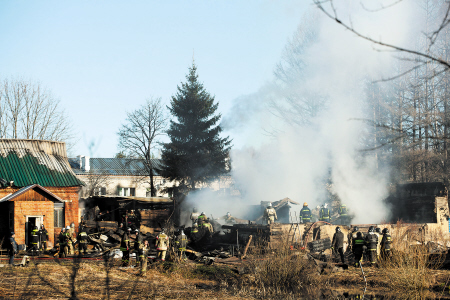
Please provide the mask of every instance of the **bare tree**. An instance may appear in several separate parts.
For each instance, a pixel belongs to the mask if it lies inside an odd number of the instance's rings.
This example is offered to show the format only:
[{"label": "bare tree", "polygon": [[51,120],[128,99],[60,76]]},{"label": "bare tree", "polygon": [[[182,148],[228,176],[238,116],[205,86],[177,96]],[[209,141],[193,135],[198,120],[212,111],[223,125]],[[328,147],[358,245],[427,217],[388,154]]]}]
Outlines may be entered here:
[{"label": "bare tree", "polygon": [[41,84],[21,79],[4,79],[0,86],[0,138],[12,138],[35,139],[61,141],[67,142],[73,139],[72,126],[63,110],[60,107],[59,100],[55,99],[51,92],[41,86]]},{"label": "bare tree", "polygon": [[151,197],[156,196],[156,192],[153,180],[157,166],[152,159],[152,153],[156,148],[159,137],[165,134],[167,118],[161,103],[161,98],[147,100],[145,104],[135,111],[127,113],[127,118],[125,124],[122,124],[118,132],[119,138],[119,149],[128,157],[143,159],[145,170],[150,180]]},{"label": "bare tree", "polygon": [[91,169],[84,177],[83,180],[86,184],[86,185],[83,189],[83,193],[85,197],[89,197],[101,194],[101,189],[106,187],[110,184],[111,180],[110,175],[106,172],[100,170],[96,171],[95,171]]}]

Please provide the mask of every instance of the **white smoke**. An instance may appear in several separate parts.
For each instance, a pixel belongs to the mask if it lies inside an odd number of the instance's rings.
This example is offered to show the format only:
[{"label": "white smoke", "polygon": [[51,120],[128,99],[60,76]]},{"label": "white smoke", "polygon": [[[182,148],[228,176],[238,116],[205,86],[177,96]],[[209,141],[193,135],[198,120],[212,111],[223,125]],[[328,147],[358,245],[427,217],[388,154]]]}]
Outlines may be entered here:
[{"label": "white smoke", "polygon": [[[365,107],[364,81],[389,76],[396,59],[391,53],[374,51],[372,44],[354,35],[320,13],[314,25],[315,40],[300,56],[307,63],[302,73],[294,82],[282,85],[268,84],[255,94],[237,100],[230,114],[225,116],[223,124],[235,141],[244,145],[232,151],[233,177],[236,184],[241,190],[246,203],[257,204],[261,201],[275,201],[287,197],[299,202],[308,202],[310,207],[322,204],[326,196],[324,181],[329,175],[333,183],[333,190],[355,215],[354,223],[376,223],[388,217],[388,211],[383,202],[388,192],[388,171],[378,169],[374,155],[361,155],[361,136],[366,132],[364,123],[352,119],[364,117]],[[390,9],[375,13],[369,12],[361,8],[360,1],[343,1],[344,5],[335,3],[338,12],[345,21],[351,15],[352,24],[361,32],[381,37],[383,41],[403,46],[411,32],[412,4],[401,3]],[[286,95],[293,94],[319,98],[324,97],[328,100],[327,106],[309,120],[308,125],[295,125],[295,111],[286,111],[280,116],[271,104],[285,108],[294,107],[286,101]],[[264,134],[268,131],[275,132],[271,137]],[[298,101],[305,100],[299,97]]]}]

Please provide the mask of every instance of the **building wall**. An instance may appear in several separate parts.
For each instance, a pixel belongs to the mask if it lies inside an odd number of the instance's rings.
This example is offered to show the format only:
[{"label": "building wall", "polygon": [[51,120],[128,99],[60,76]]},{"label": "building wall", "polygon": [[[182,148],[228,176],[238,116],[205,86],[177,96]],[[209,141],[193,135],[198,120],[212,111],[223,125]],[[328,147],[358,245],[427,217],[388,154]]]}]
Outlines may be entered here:
[{"label": "building wall", "polygon": [[[77,177],[82,181],[86,183],[85,191],[90,185],[94,185],[97,189],[102,187],[106,188],[106,195],[118,195],[118,187],[127,188],[135,188],[135,197],[147,197],[147,192],[150,188],[149,178],[140,176],[110,176],[102,175],[84,174],[82,175],[78,174]],[[216,191],[228,189],[232,188],[233,184],[231,176],[221,176],[220,178],[214,181],[207,183],[198,184],[196,188],[203,189],[209,189]],[[170,195],[166,192],[164,193],[161,191],[179,184],[176,182],[165,179],[161,176],[154,176],[154,185],[157,190],[157,196],[168,197]],[[84,192],[82,192],[83,197],[94,196],[92,195],[88,195]],[[100,179],[94,179],[95,176],[104,177]]]},{"label": "building wall", "polygon": [[79,208],[79,192],[82,187],[46,187],[46,189],[60,198],[66,201],[64,209],[65,211],[65,226],[69,226],[72,222],[75,224],[75,228],[78,228],[79,223],[81,219]]},{"label": "building wall", "polygon": [[26,216],[43,216],[43,221],[49,235],[49,239],[54,245],[54,202],[49,200],[45,201],[33,201],[12,201],[13,205],[11,206],[14,210],[14,229],[16,242],[19,244],[25,244],[25,233]]},{"label": "building wall", "polygon": [[[17,243],[21,244],[25,243],[25,228],[26,216],[44,216],[44,226],[48,229],[49,239],[54,245],[55,239],[55,232],[60,233],[60,228],[54,228],[54,202],[48,199],[43,195],[34,190],[30,190],[14,199],[13,201],[9,201],[9,211],[14,212],[14,228],[8,230],[15,230],[16,238]],[[65,226],[69,226],[73,222],[78,229],[79,219],[80,221],[79,208],[79,193],[80,187],[44,187],[48,190],[60,198],[66,201],[64,206],[65,216]],[[19,188],[8,188],[0,189],[0,199],[19,190]],[[9,224],[9,216],[6,220],[2,218],[1,222]]]}]

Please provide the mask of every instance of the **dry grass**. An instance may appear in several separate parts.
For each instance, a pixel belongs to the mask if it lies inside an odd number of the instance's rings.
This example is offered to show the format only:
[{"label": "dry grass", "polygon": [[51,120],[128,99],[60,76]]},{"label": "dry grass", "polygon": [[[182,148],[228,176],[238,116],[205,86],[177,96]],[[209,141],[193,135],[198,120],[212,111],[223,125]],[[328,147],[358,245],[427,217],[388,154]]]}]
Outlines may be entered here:
[{"label": "dry grass", "polygon": [[134,269],[119,269],[117,265],[91,261],[78,263],[73,261],[67,261],[63,263],[52,261],[46,261],[45,263],[33,264],[27,267],[0,268],[0,294],[2,299],[69,299],[123,299],[196,299],[200,297],[206,297],[212,299],[244,299],[232,295],[217,286],[216,282],[202,276],[195,276],[191,270],[196,266],[189,266],[175,270],[171,270],[159,264],[152,266],[145,276],[139,276],[139,271]]},{"label": "dry grass", "polygon": [[[420,296],[423,292],[428,290],[436,284],[436,279],[433,275],[433,271],[441,266],[445,258],[446,248],[439,245],[446,245],[446,236],[441,236],[442,241],[438,233],[434,233],[434,243],[424,243],[422,229],[415,226],[406,226],[403,231],[399,231],[393,238],[392,251],[392,255],[390,259],[380,261],[380,274],[389,284],[395,290],[404,291],[405,295],[409,295],[414,299],[414,295]],[[440,251],[445,249],[445,253]]]}]

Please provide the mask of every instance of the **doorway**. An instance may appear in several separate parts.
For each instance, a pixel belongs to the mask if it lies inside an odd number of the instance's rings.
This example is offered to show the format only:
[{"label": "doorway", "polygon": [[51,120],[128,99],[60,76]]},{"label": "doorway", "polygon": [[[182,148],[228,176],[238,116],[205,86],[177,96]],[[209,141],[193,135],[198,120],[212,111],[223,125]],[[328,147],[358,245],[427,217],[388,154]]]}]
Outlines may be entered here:
[{"label": "doorway", "polygon": [[43,216],[26,216],[25,231],[25,244],[28,246],[31,240],[31,233],[33,229],[35,226],[39,229],[41,225],[42,223],[43,225]]}]

